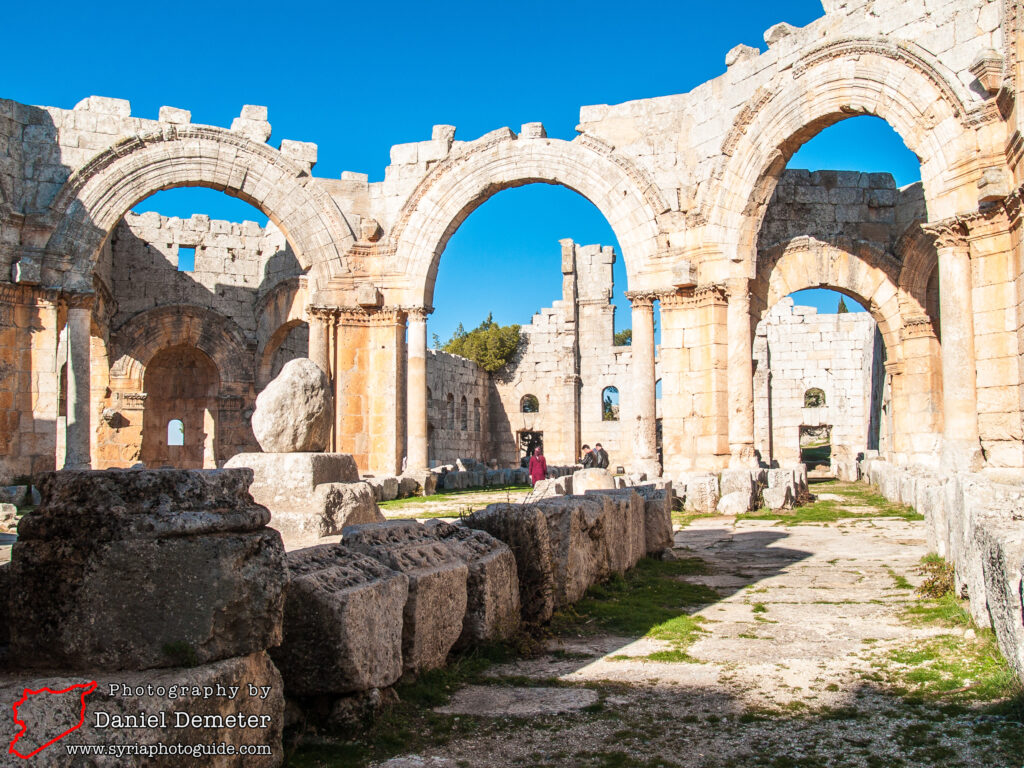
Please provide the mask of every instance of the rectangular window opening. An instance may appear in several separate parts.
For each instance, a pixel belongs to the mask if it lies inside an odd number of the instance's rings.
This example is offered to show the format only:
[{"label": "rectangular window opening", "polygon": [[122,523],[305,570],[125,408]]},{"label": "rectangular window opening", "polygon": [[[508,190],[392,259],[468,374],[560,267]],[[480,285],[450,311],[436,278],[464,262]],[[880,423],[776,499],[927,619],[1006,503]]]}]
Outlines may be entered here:
[{"label": "rectangular window opening", "polygon": [[178,251],[178,271],[187,272],[193,272],[195,269],[195,263],[196,247],[189,247],[179,246]]}]

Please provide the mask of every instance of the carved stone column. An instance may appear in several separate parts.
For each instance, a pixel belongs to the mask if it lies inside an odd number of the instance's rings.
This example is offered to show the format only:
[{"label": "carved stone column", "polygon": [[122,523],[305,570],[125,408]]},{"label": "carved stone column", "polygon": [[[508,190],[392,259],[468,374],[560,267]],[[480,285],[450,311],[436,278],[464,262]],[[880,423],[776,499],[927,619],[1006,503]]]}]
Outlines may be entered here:
[{"label": "carved stone column", "polygon": [[426,361],[427,337],[427,317],[433,308],[415,307],[408,310],[407,421],[407,453],[406,472],[427,470],[428,462],[428,415]]},{"label": "carved stone column", "polygon": [[308,311],[309,323],[309,358],[321,368],[330,377],[331,372],[329,361],[329,341],[328,337],[330,325],[334,320],[330,310],[322,307],[310,307]]},{"label": "carved stone column", "polygon": [[632,304],[632,333],[631,352],[632,406],[628,411],[633,417],[632,439],[633,449],[633,472],[645,472],[650,477],[661,476],[661,469],[657,459],[656,440],[656,394],[653,304],[656,295],[648,292],[627,292],[626,296]]},{"label": "carved stone column", "polygon": [[936,235],[940,288],[940,316],[943,383],[943,444],[941,465],[945,470],[976,471],[983,466],[977,415],[977,394],[972,292],[973,282],[966,228],[960,221],[930,226],[927,230]]},{"label": "carved stone column", "polygon": [[91,350],[92,294],[77,294],[68,296],[67,325],[68,334],[67,391],[66,447],[64,469],[91,469],[91,373],[90,362]]},{"label": "carved stone column", "polygon": [[758,465],[754,453],[753,358],[750,313],[749,281],[745,278],[737,278],[726,281],[728,302],[727,330],[728,340],[728,435],[730,450],[730,468],[754,468]]}]

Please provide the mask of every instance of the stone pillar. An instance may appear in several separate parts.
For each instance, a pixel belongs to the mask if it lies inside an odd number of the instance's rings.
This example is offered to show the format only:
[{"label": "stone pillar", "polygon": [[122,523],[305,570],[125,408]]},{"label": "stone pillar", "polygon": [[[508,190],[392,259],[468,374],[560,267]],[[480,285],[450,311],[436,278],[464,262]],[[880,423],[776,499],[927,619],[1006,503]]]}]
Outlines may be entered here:
[{"label": "stone pillar", "polygon": [[728,438],[730,449],[730,468],[756,468],[757,462],[754,453],[754,420],[752,342],[750,315],[749,281],[745,278],[729,279],[726,284],[728,301],[727,331],[728,339]]},{"label": "stone pillar", "polygon": [[329,352],[329,344],[328,333],[331,320],[329,312],[323,308],[317,307],[311,307],[308,312],[309,320],[309,358],[321,368],[330,377]]},{"label": "stone pillar", "polygon": [[936,237],[940,286],[940,315],[943,385],[943,433],[942,468],[948,471],[977,471],[984,463],[980,445],[977,412],[976,364],[974,338],[971,262],[965,227],[958,222],[928,228]]},{"label": "stone pillar", "polygon": [[426,359],[427,339],[427,316],[433,310],[429,308],[417,307],[408,309],[408,356],[407,379],[407,436],[406,472],[426,470],[428,463],[428,416]]},{"label": "stone pillar", "polygon": [[633,456],[632,471],[645,473],[650,477],[661,476],[661,469],[657,459],[656,444],[656,393],[653,309],[654,294],[643,292],[627,292],[626,296],[632,304],[632,333],[631,354],[632,404],[628,411],[633,416]]},{"label": "stone pillar", "polygon": [[91,349],[92,295],[75,295],[70,298],[67,313],[68,342],[66,432],[64,469],[91,469],[91,382],[90,359]]}]

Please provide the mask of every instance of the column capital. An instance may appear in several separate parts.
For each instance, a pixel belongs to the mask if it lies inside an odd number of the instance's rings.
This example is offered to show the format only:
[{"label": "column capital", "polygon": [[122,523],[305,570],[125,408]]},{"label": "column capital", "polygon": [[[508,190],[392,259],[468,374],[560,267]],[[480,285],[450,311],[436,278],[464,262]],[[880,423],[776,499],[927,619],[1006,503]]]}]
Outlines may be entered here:
[{"label": "column capital", "polygon": [[733,278],[728,278],[724,281],[725,289],[729,299],[733,300],[738,299],[745,299],[749,300],[750,291],[749,290],[750,280],[745,277],[735,277]]},{"label": "column capital", "polygon": [[64,303],[68,309],[84,309],[91,310],[94,304],[96,297],[95,293],[61,293],[60,300]]},{"label": "column capital", "polygon": [[633,309],[646,308],[653,308],[653,301],[660,299],[660,292],[651,290],[639,290],[635,291],[629,291],[625,292],[625,296],[631,303]]},{"label": "column capital", "polygon": [[415,321],[426,322],[428,316],[433,313],[434,308],[430,306],[417,306],[404,306],[399,308],[406,313],[410,322]]},{"label": "column capital", "polygon": [[936,249],[959,248],[966,248],[968,231],[967,227],[961,219],[956,217],[922,225],[923,231],[935,237],[935,245]]}]

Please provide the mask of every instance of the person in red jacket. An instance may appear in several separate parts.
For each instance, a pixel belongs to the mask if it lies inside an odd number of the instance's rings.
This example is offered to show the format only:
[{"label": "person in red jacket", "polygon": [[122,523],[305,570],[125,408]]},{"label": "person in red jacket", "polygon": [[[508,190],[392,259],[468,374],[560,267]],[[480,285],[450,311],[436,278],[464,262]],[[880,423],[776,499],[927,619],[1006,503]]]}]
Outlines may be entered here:
[{"label": "person in red jacket", "polygon": [[542,453],[542,449],[539,445],[534,450],[529,462],[529,472],[532,486],[546,478],[546,460]]}]

